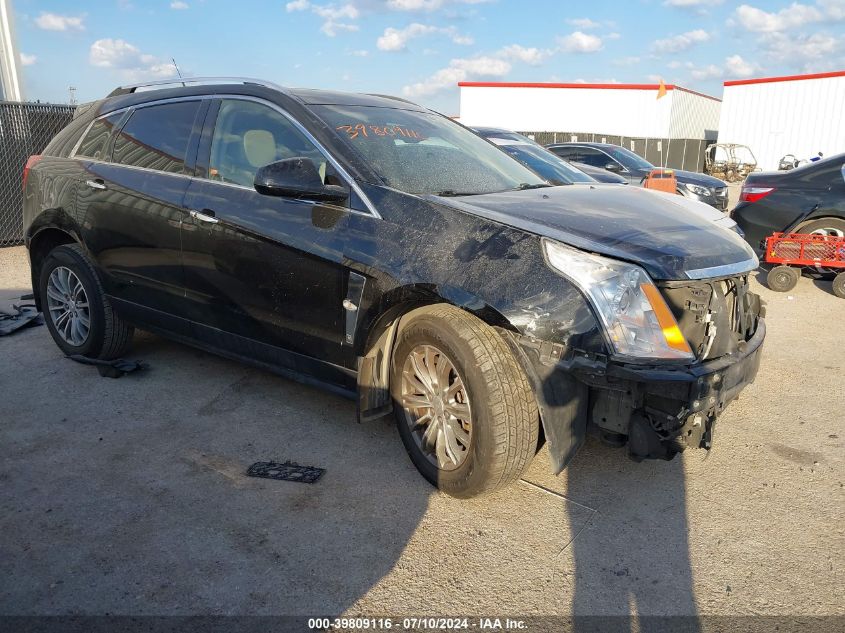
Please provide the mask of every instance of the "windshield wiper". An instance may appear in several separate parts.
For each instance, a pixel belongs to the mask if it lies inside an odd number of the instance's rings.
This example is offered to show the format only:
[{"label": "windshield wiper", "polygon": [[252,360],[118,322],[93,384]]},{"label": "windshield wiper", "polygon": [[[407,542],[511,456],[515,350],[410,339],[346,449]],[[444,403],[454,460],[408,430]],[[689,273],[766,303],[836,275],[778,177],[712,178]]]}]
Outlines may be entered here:
[{"label": "windshield wiper", "polygon": [[545,188],[553,186],[553,185],[545,183],[530,184],[528,183],[522,183],[511,190],[517,190],[517,191],[533,189],[541,188]]},{"label": "windshield wiper", "polygon": [[479,195],[479,192],[459,192],[455,190],[446,190],[434,193],[433,195],[444,197],[455,197],[464,196]]}]

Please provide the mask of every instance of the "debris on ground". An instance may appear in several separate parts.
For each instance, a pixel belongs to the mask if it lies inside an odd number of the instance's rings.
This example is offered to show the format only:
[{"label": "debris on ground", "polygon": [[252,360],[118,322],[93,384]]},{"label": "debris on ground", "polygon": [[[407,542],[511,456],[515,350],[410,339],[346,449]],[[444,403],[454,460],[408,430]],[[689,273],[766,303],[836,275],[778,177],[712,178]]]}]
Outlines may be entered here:
[{"label": "debris on ground", "polygon": [[41,314],[35,306],[31,304],[27,304],[19,305],[13,304],[12,307],[13,312],[8,312],[4,310],[0,310],[0,336],[8,335],[24,327],[43,324],[43,318]]},{"label": "debris on ground", "polygon": [[250,466],[247,471],[247,476],[306,483],[315,483],[322,475],[326,469],[315,467],[305,466],[301,466],[293,462],[288,461],[284,463],[271,462],[257,462]]},{"label": "debris on ground", "polygon": [[142,361],[129,360],[125,359],[106,360],[94,359],[79,355],[68,355],[67,358],[83,364],[96,366],[99,372],[102,377],[119,378],[128,373],[149,368],[148,364]]}]

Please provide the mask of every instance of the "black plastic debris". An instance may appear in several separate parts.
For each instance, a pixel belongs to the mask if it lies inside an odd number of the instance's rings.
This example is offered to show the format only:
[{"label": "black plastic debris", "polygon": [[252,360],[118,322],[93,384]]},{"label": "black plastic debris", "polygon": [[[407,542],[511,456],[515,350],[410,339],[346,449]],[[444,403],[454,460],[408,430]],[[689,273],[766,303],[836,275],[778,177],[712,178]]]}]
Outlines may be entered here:
[{"label": "black plastic debris", "polygon": [[82,364],[97,366],[99,373],[102,377],[119,378],[128,373],[149,368],[148,364],[142,361],[138,361],[122,359],[108,360],[93,359],[80,355],[69,355],[66,357]]},{"label": "black plastic debris", "polygon": [[288,461],[284,463],[280,463],[272,462],[257,462],[250,466],[247,471],[247,476],[305,483],[315,483],[322,475],[326,469],[315,467],[305,466],[301,466],[293,462]]},{"label": "black plastic debris", "polygon": [[43,318],[41,314],[34,305],[24,304],[26,305],[12,305],[13,312],[8,312],[0,309],[0,336],[8,335],[24,327],[43,324]]}]

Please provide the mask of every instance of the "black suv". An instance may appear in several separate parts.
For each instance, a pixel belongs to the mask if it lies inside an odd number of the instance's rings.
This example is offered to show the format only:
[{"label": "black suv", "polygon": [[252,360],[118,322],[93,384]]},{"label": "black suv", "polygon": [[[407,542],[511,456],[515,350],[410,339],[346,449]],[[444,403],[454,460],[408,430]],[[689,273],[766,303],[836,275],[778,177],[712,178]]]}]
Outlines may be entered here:
[{"label": "black suv", "polygon": [[[632,184],[641,185],[646,176],[657,167],[635,153],[621,146],[605,143],[574,142],[570,143],[550,144],[545,147],[567,161],[585,164],[606,170],[624,177]],[[677,180],[677,193],[710,205],[724,212],[728,211],[728,185],[723,181],[708,175],[682,170],[673,170]]]},{"label": "black suv", "polygon": [[24,218],[35,293],[53,338],[64,353],[110,360],[126,353],[136,326],[357,398],[361,420],[394,414],[410,458],[427,479],[453,496],[471,496],[518,479],[545,437],[557,473],[566,466],[591,428],[635,458],[670,458],[686,447],[710,447],[715,418],[757,372],[765,330],[759,298],[748,290],[748,276],[759,264],[752,250],[737,236],[691,215],[678,216],[674,205],[638,188],[573,185],[553,187],[485,140],[450,119],[403,100],[381,96],[287,89],[253,80],[192,80],[180,87],[121,88],[83,110],[24,171]]}]

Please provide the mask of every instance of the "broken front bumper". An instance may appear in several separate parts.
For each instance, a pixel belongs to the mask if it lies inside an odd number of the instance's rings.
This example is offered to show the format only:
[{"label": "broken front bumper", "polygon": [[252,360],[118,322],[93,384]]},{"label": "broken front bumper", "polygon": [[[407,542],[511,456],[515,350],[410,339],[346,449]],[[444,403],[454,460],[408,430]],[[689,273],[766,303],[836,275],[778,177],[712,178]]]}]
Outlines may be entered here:
[{"label": "broken front bumper", "polygon": [[753,382],[759,367],[766,330],[764,319],[758,318],[754,335],[742,344],[738,352],[698,364],[677,366],[627,364],[596,356],[575,356],[561,361],[562,347],[515,336],[511,340],[533,382],[555,471],[560,473],[584,441],[588,427],[592,427],[607,441],[621,446],[627,443],[629,455],[635,459],[658,458],[669,459],[686,448],[711,448],[716,418],[745,386]]}]

